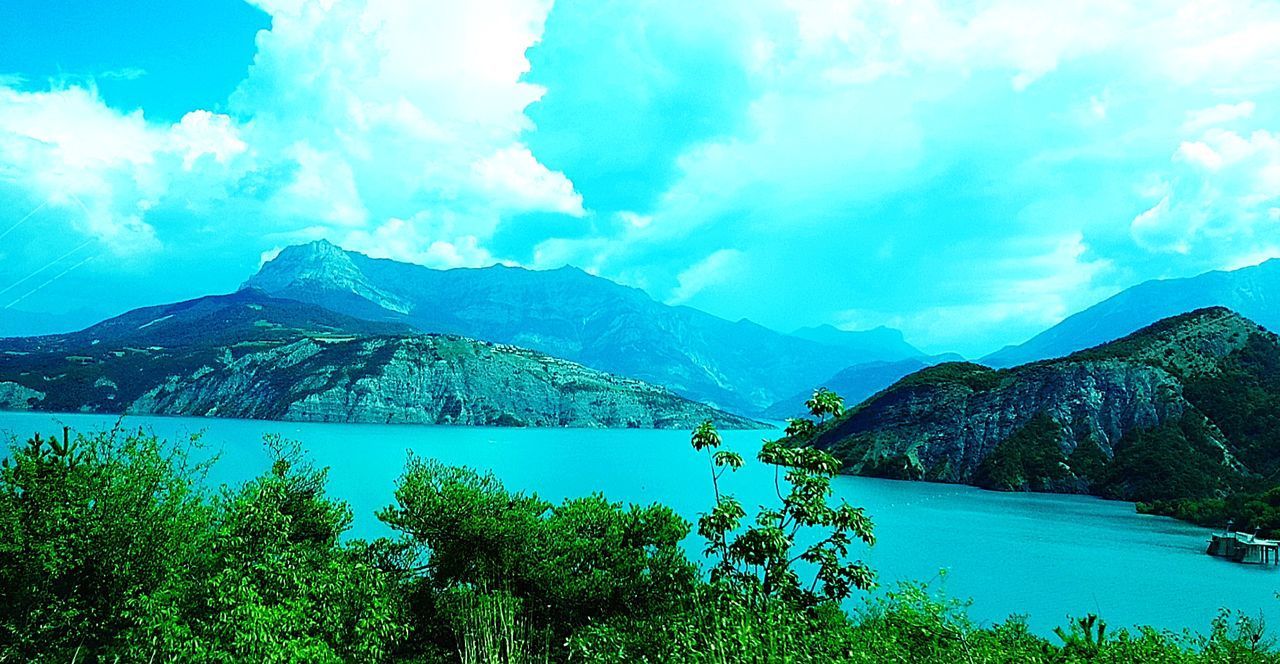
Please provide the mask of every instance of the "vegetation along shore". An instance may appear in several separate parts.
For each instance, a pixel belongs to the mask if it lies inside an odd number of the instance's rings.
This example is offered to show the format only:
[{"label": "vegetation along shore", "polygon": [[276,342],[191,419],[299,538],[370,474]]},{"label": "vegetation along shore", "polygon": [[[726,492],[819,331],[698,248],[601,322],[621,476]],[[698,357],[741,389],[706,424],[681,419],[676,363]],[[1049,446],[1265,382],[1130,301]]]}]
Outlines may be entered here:
[{"label": "vegetation along shore", "polygon": [[[598,494],[554,503],[506,487],[492,475],[411,456],[396,486],[395,500],[377,515],[395,534],[372,542],[343,537],[353,518],[349,506],[326,493],[326,469],[314,468],[296,443],[268,438],[273,464],[262,476],[237,486],[207,487],[197,441],[166,441],[146,432],[112,430],[41,436],[11,444],[0,471],[0,655],[5,661],[94,662],[392,662],[1274,662],[1280,660],[1261,621],[1226,610],[1202,631],[1175,633],[1145,628],[1109,629],[1104,618],[1088,614],[1066,622],[1049,639],[1033,633],[1017,615],[997,625],[974,625],[963,603],[919,582],[877,589],[875,572],[857,557],[875,541],[872,517],[855,506],[831,503],[830,482],[840,468],[838,459],[814,447],[767,442],[754,460],[724,449],[711,423],[696,428],[689,453],[707,456],[707,509],[693,525],[664,505],[621,505]],[[779,477],[777,502],[753,513],[719,488],[725,474],[755,462],[771,465]],[[840,409],[839,399],[826,395],[812,404],[824,420]],[[695,531],[706,557],[690,556],[681,544]],[[825,423],[796,419],[787,433],[821,429]]]}]

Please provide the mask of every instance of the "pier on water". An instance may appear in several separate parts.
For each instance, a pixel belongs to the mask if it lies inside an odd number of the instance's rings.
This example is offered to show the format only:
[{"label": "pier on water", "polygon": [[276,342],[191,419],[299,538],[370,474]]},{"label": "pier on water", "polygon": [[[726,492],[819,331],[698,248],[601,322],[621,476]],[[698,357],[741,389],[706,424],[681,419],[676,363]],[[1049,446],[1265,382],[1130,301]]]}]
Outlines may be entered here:
[{"label": "pier on water", "polygon": [[1259,538],[1252,534],[1237,532],[1229,532],[1213,535],[1209,543],[1208,550],[1209,555],[1224,557],[1240,563],[1267,565],[1280,565],[1280,541]]}]

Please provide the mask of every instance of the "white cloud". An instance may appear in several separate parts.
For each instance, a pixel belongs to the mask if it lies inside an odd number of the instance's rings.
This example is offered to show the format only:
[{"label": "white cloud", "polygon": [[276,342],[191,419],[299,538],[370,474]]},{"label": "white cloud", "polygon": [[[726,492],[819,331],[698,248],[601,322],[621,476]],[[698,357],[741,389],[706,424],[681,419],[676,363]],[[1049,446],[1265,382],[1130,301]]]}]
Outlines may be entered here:
[{"label": "white cloud", "polygon": [[722,249],[712,253],[680,273],[676,279],[678,284],[666,301],[671,304],[683,304],[709,287],[729,281],[744,267],[742,252],[732,249]]},{"label": "white cloud", "polygon": [[[161,244],[147,216],[174,189],[191,196],[205,189],[204,180],[222,181],[231,171],[227,170],[230,161],[246,149],[227,116],[200,111],[186,115],[177,125],[149,124],[140,111],[121,113],[106,106],[92,89],[72,87],[40,92],[24,92],[0,86],[0,172],[30,199],[47,202],[61,208],[75,231],[101,241],[106,248],[120,254],[134,254],[158,248]],[[200,162],[208,154],[212,163]]]},{"label": "white cloud", "polygon": [[[532,128],[524,112],[544,91],[520,80],[529,67],[524,51],[540,38],[550,0],[486,0],[455,4],[394,0],[259,0],[255,3],[272,15],[272,29],[257,34],[258,51],[248,75],[229,99],[229,116],[196,108],[171,127],[147,121],[141,111],[123,114],[107,107],[92,88],[72,87],[33,93],[0,86],[0,170],[36,199],[80,197],[92,212],[78,223],[78,231],[97,236],[118,251],[139,251],[182,239],[179,228],[153,228],[159,209],[204,210],[229,207],[253,219],[255,230],[285,237],[360,237],[397,247],[396,253],[446,263],[470,264],[491,259],[484,245],[507,217],[537,210],[583,216],[582,200],[567,177],[544,167],[521,142],[521,133]],[[438,238],[419,225],[390,223],[422,216],[448,217],[467,227]],[[243,218],[201,219],[199,225],[243,223]]]},{"label": "white cloud", "polygon": [[173,140],[182,152],[183,168],[190,171],[198,159],[206,155],[211,157],[220,164],[225,164],[234,157],[246,151],[247,145],[240,139],[238,130],[232,123],[230,117],[201,110],[188,112],[171,131]]},{"label": "white cloud", "polygon": [[523,110],[542,95],[543,89],[519,81],[528,66],[523,51],[539,38],[549,3],[536,0],[489,1],[447,4],[394,0],[361,0],[331,4],[270,1],[259,3],[274,16],[271,31],[259,35],[259,51],[249,75],[232,97],[232,109],[250,120],[258,143],[264,147],[301,143],[349,162],[364,204],[375,220],[414,214],[423,198],[447,202],[447,207],[491,206],[495,190],[503,194],[502,206],[519,209],[522,205],[572,207],[572,185],[537,162],[519,142],[519,133],[531,127]]},{"label": "white cloud", "polygon": [[1011,339],[1022,341],[1016,335],[1030,335],[1058,322],[1073,312],[1113,294],[1117,289],[1103,283],[1104,277],[1115,269],[1112,261],[1096,256],[1078,232],[1021,244],[1021,252],[981,263],[977,268],[994,275],[977,286],[969,301],[911,308],[893,312],[854,308],[835,312],[834,319],[841,324],[855,329],[886,325],[902,329],[912,340],[923,340],[928,350],[939,352],[959,350],[974,358],[993,350],[983,340],[1013,331]]},{"label": "white cloud", "polygon": [[574,191],[572,183],[561,173],[550,171],[537,161],[528,149],[522,146],[514,146],[501,149],[475,163],[473,169],[493,202],[513,209],[558,212],[579,217],[585,215],[582,205],[582,197]]},{"label": "white cloud", "polygon": [[429,213],[421,213],[410,219],[393,218],[370,230],[356,230],[339,238],[342,246],[379,258],[386,258],[417,263],[437,268],[479,267],[508,262],[499,260],[481,245],[480,239],[465,230],[465,224],[449,215],[436,215]]},{"label": "white cloud", "polygon": [[1230,104],[1225,103],[1206,108],[1189,111],[1186,119],[1182,128],[1188,132],[1216,126],[1251,117],[1256,109],[1254,102],[1246,100],[1238,103]]},{"label": "white cloud", "polygon": [[1175,152],[1161,188],[1155,192],[1160,200],[1132,220],[1131,231],[1135,240],[1149,250],[1186,254],[1199,250],[1217,258],[1215,267],[1235,265],[1255,254],[1259,242],[1275,240],[1279,228],[1273,210],[1280,199],[1280,135],[1267,130],[1256,130],[1246,134],[1214,127],[1203,132],[1197,139],[1184,141]]}]

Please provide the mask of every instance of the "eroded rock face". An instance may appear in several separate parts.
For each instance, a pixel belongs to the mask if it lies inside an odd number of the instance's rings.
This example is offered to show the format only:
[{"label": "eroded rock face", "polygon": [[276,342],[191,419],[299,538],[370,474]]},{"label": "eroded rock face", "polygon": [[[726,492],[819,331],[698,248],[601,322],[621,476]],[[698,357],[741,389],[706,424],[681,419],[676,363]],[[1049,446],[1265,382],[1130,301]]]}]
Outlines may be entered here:
[{"label": "eroded rock face", "polygon": [[[130,385],[115,372],[111,359],[88,366],[102,371],[94,387],[112,386],[110,397],[80,405],[77,409],[113,412],[117,383],[125,394],[136,389],[139,396],[122,405],[130,413],[340,422],[528,426],[690,428],[709,418],[728,428],[753,428],[756,423],[674,395],[664,388],[600,372],[523,349],[454,337],[423,335],[331,339],[305,338],[236,356],[227,349],[203,349],[197,354],[204,362],[194,365],[193,356],[154,350],[146,360],[155,378],[145,386]],[[16,396],[36,394],[15,384],[5,383]]]},{"label": "eroded rock face", "polygon": [[1192,418],[1197,424],[1195,441],[1186,442],[1226,473],[1250,472],[1237,456],[1250,442],[1229,440],[1213,421],[1213,411],[1188,397],[1188,386],[1221,379],[1226,366],[1239,373],[1241,352],[1280,359],[1280,346],[1274,336],[1228,310],[1217,308],[1193,312],[1157,323],[1126,338],[1063,358],[998,371],[975,364],[951,363],[928,368],[908,376],[827,426],[812,443],[840,457],[847,472],[973,483],[984,461],[1034,418],[1048,416],[1052,440],[1034,442],[1061,460],[1061,473],[1031,479],[1031,484],[1069,491],[1092,491],[1097,481],[1073,466],[1072,455],[1080,445],[1096,446],[1106,464],[1113,460],[1134,434],[1163,427],[1179,427]]},{"label": "eroded rock face", "polygon": [[1165,370],[1155,367],[1112,360],[1030,367],[1019,375],[990,374],[994,384],[972,386],[960,381],[923,382],[888,391],[825,433],[818,443],[840,450],[851,470],[857,471],[877,457],[905,456],[917,460],[925,476],[952,482],[970,482],[979,463],[1001,442],[1027,423],[1036,413],[1045,413],[1062,426],[1061,451],[1068,457],[1080,441],[1091,440],[1110,456],[1123,435],[1131,430],[1154,427],[1181,417],[1190,405],[1182,398],[1181,383]]},{"label": "eroded rock face", "polygon": [[598,371],[519,347],[489,343],[457,336],[421,334],[402,324],[359,320],[311,304],[269,297],[255,290],[132,311],[77,333],[35,338],[1,340],[0,407],[72,412],[135,413],[345,422],[534,426],[689,428],[708,418],[727,428],[755,428],[763,425],[681,397],[662,387]]},{"label": "eroded rock face", "polygon": [[8,381],[0,381],[0,409],[11,410],[28,410],[44,399],[45,393],[25,387],[17,383]]}]

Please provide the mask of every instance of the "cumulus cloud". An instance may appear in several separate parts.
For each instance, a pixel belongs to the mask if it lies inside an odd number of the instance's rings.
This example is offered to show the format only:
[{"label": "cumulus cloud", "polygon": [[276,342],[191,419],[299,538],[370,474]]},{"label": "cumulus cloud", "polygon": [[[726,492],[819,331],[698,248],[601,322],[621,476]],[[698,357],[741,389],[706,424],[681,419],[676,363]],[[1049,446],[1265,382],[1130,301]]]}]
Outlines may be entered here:
[{"label": "cumulus cloud", "polygon": [[108,108],[88,86],[39,91],[16,79],[0,79],[0,195],[30,205],[51,199],[80,236],[101,237],[119,253],[232,241],[249,246],[248,257],[296,241],[325,237],[369,253],[447,268],[513,260],[542,268],[571,263],[668,299],[783,328],[834,320],[897,324],[923,346],[960,343],[957,329],[990,351],[1132,282],[1241,264],[1280,244],[1276,90],[1280,85],[1280,7],[1248,0],[1060,3],[1022,1],[875,3],[763,0],[682,6],[616,1],[552,4],[547,0],[486,0],[458,4],[401,0],[254,0],[273,17],[246,78],[218,111],[196,109],[173,125]]},{"label": "cumulus cloud", "polygon": [[1161,185],[1155,190],[1158,200],[1134,219],[1131,228],[1135,240],[1148,250],[1186,253],[1201,250],[1222,256],[1222,262],[1227,266],[1250,260],[1261,242],[1275,242],[1280,229],[1275,211],[1280,205],[1280,135],[1261,129],[1243,133],[1214,127],[1204,131],[1198,138],[1182,142],[1175,152]]},{"label": "cumulus cloud", "polygon": [[[202,111],[189,114],[178,123],[166,126],[148,123],[141,112],[121,113],[104,105],[93,89],[72,87],[40,92],[23,92],[0,86],[0,174],[31,199],[63,208],[75,231],[101,242],[106,249],[124,255],[158,248],[156,229],[145,217],[177,187],[189,192],[200,189],[200,179],[224,177],[228,163],[246,149],[227,116]],[[213,163],[207,165],[200,160],[207,155]]]},{"label": "cumulus cloud", "polygon": [[[522,142],[522,134],[533,127],[523,112],[545,92],[520,80],[529,67],[523,52],[539,38],[550,3],[543,0],[499,0],[450,4],[407,0],[261,0],[255,3],[272,16],[272,28],[259,33],[251,71],[228,100],[226,115],[196,108],[172,126],[148,121],[141,110],[125,114],[107,106],[91,87],[63,87],[38,93],[0,86],[0,170],[34,201],[83,199],[87,211],[76,227],[117,252],[143,252],[183,241],[182,230],[166,211],[234,210],[238,218],[199,219],[195,225],[242,224],[248,216],[254,229],[285,241],[320,236],[385,244],[386,255],[433,257],[437,263],[466,264],[496,260],[483,246],[507,217],[540,210],[582,217],[582,199],[565,176],[542,165]],[[467,232],[439,238],[412,218],[447,216],[465,220]]]},{"label": "cumulus cloud", "polygon": [[[624,199],[587,233],[540,239],[532,253],[532,263],[576,262],[656,293],[688,293],[682,279],[691,266],[731,244],[743,262],[758,267],[742,276],[741,288],[706,290],[695,302],[725,316],[746,315],[778,327],[794,326],[797,311],[810,323],[829,321],[839,311],[857,311],[859,324],[900,323],[917,343],[956,342],[955,329],[992,347],[1017,341],[1106,294],[1147,278],[1193,274],[1236,262],[1245,243],[1275,237],[1269,147],[1277,111],[1262,104],[1280,83],[1280,41],[1260,36],[1280,29],[1280,7],[1242,0],[1219,3],[1033,3],[997,0],[961,4],[925,1],[909,3],[753,2],[754,21],[728,21],[730,32],[707,32],[705,51],[735,56],[746,83],[694,59],[683,72],[658,59],[668,79],[654,91],[680,87],[683,73],[712,88],[722,79],[741,93],[729,131],[679,143],[670,177],[650,200]],[[622,81],[644,80],[655,68],[614,57]],[[812,302],[807,285],[819,279],[841,295],[828,302]],[[534,76],[556,93],[556,76],[535,70]],[[1027,256],[1055,256],[1041,265],[1026,263]]]},{"label": "cumulus cloud", "polygon": [[339,238],[343,246],[377,258],[386,258],[417,263],[436,268],[481,267],[501,262],[482,246],[480,239],[467,231],[464,224],[449,215],[423,212],[410,219],[393,218],[371,230],[356,230]]}]

